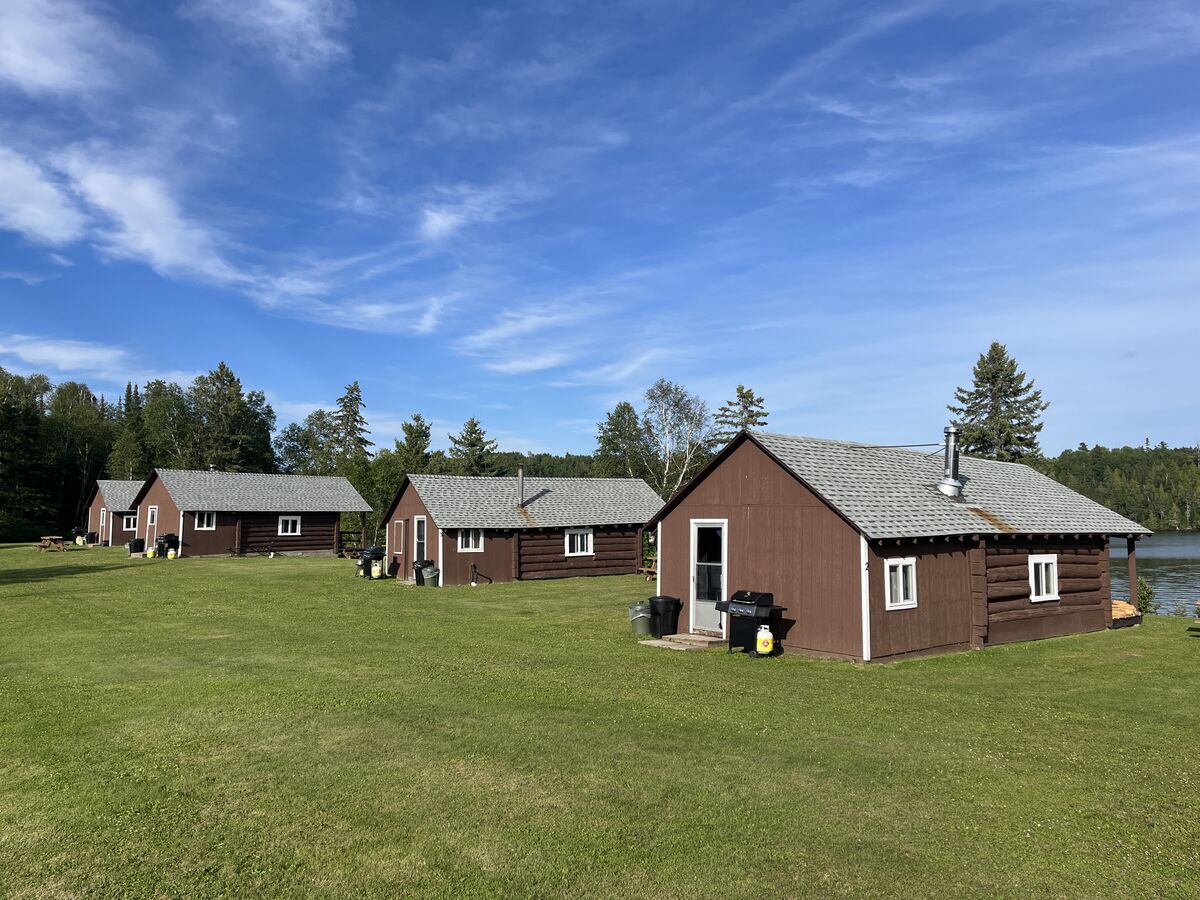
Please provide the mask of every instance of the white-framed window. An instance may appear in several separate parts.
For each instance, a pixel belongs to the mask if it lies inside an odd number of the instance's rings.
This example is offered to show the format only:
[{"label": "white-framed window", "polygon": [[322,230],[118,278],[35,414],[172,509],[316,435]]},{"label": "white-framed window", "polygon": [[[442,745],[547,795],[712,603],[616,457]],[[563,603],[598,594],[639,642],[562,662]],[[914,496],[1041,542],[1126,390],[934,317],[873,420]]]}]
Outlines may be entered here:
[{"label": "white-framed window", "polygon": [[484,536],[483,529],[460,529],[458,532],[458,552],[482,552],[484,548]]},{"label": "white-framed window", "polygon": [[1059,600],[1057,561],[1057,554],[1029,554],[1029,570],[1030,598],[1032,602],[1039,602]]},{"label": "white-framed window", "polygon": [[157,520],[158,506],[150,506],[148,509],[148,527],[157,526]]},{"label": "white-framed window", "polygon": [[206,530],[215,530],[216,526],[216,516],[215,512],[195,512],[195,528],[197,531]]},{"label": "white-framed window", "polygon": [[297,536],[301,534],[301,516],[280,516],[278,520],[278,535],[283,536]]},{"label": "white-framed window", "polygon": [[565,537],[564,550],[566,557],[594,555],[593,546],[593,528],[571,528],[565,530]]},{"label": "white-framed window", "polygon": [[910,609],[917,607],[916,570],[916,557],[888,559],[885,562],[885,609],[890,610]]},{"label": "white-framed window", "polygon": [[101,508],[99,514],[99,526],[102,531],[106,523],[106,515],[107,511],[106,508]]},{"label": "white-framed window", "polygon": [[137,518],[136,514],[127,514],[123,516],[123,530],[128,531],[135,532],[137,525]]}]

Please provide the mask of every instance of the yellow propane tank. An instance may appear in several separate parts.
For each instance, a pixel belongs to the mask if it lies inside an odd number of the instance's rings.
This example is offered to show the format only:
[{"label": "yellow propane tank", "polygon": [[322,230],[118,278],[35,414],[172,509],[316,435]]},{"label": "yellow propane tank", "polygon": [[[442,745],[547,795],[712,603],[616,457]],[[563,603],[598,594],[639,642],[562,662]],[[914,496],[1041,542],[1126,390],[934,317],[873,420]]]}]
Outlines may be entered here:
[{"label": "yellow propane tank", "polygon": [[156,549],[152,546],[146,549],[145,554],[146,558],[154,558],[156,555]]},{"label": "yellow propane tank", "polygon": [[764,624],[759,627],[756,638],[756,651],[759,656],[770,656],[773,652],[774,642],[773,635],[768,626]]},{"label": "yellow propane tank", "polygon": [[372,561],[371,570],[372,579],[381,579],[383,576],[383,564],[382,560]]},{"label": "yellow propane tank", "polygon": [[169,548],[167,552],[167,559],[172,560],[176,559],[177,555],[177,551],[173,548]]},{"label": "yellow propane tank", "polygon": [[85,540],[84,536],[80,535],[75,537],[75,544],[78,546],[85,546]]}]

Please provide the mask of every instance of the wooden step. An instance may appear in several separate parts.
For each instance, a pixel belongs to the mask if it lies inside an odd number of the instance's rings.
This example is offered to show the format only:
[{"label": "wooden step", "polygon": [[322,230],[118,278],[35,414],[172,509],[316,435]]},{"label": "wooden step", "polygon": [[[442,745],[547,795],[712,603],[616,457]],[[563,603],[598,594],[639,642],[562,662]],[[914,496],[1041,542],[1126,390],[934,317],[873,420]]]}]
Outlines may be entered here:
[{"label": "wooden step", "polygon": [[639,641],[640,645],[679,651],[699,651],[705,648],[688,644],[675,642],[667,640],[653,639]]},{"label": "wooden step", "polygon": [[663,640],[701,649],[707,649],[726,646],[727,642],[725,638],[710,635],[693,633],[680,633],[665,636]]}]

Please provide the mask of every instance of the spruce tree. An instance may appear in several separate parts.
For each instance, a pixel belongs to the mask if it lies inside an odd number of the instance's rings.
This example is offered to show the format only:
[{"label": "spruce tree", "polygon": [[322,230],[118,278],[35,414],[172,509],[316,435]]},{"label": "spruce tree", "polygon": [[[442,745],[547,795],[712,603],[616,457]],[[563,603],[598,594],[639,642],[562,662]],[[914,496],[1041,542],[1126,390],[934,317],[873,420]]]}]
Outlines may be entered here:
[{"label": "spruce tree", "polygon": [[486,434],[475,417],[471,417],[466,422],[461,432],[457,435],[449,435],[451,446],[449,456],[456,474],[477,476],[495,474],[495,465],[494,456],[498,446],[496,441],[487,439]]},{"label": "spruce tree", "polygon": [[598,427],[597,436],[597,449],[594,457],[592,474],[599,477],[649,478],[652,454],[642,421],[633,405],[626,400],[617,404]]},{"label": "spruce tree", "polygon": [[358,380],[346,386],[344,394],[337,400],[337,410],[334,415],[336,434],[336,452],[340,468],[359,468],[369,460],[370,454],[369,448],[375,445],[367,437],[370,433],[363,411],[364,405]]},{"label": "spruce tree", "polygon": [[430,462],[431,426],[420,413],[414,413],[409,421],[402,423],[403,441],[396,440],[395,449],[398,465],[403,475],[427,473]]},{"label": "spruce tree", "polygon": [[962,447],[965,453],[1003,461],[1020,461],[1041,456],[1038,435],[1042,429],[1041,414],[1049,406],[1026,373],[1018,369],[1016,360],[1009,355],[1005,346],[994,341],[985,354],[981,354],[973,369],[973,384],[970,390],[960,387],[955,390],[955,403],[947,407],[955,417],[954,423],[962,428]]},{"label": "spruce tree", "polygon": [[716,431],[714,437],[717,443],[724,444],[733,439],[740,431],[764,428],[767,423],[768,413],[764,407],[764,398],[750,389],[738,384],[735,398],[720,407],[715,416]]}]

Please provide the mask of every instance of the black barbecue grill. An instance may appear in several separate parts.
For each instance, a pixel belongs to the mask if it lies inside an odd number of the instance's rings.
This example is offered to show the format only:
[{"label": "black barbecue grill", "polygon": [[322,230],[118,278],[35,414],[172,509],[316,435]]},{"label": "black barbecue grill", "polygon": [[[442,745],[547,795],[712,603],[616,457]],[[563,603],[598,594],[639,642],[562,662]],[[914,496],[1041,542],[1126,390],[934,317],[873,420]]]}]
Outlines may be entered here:
[{"label": "black barbecue grill", "polygon": [[772,593],[741,590],[734,592],[728,600],[718,601],[715,605],[717,610],[729,614],[728,637],[728,652],[738,649],[756,654],[756,636],[760,624],[768,624],[775,638],[775,646],[778,653],[780,630],[779,623],[784,606],[774,605]]}]

